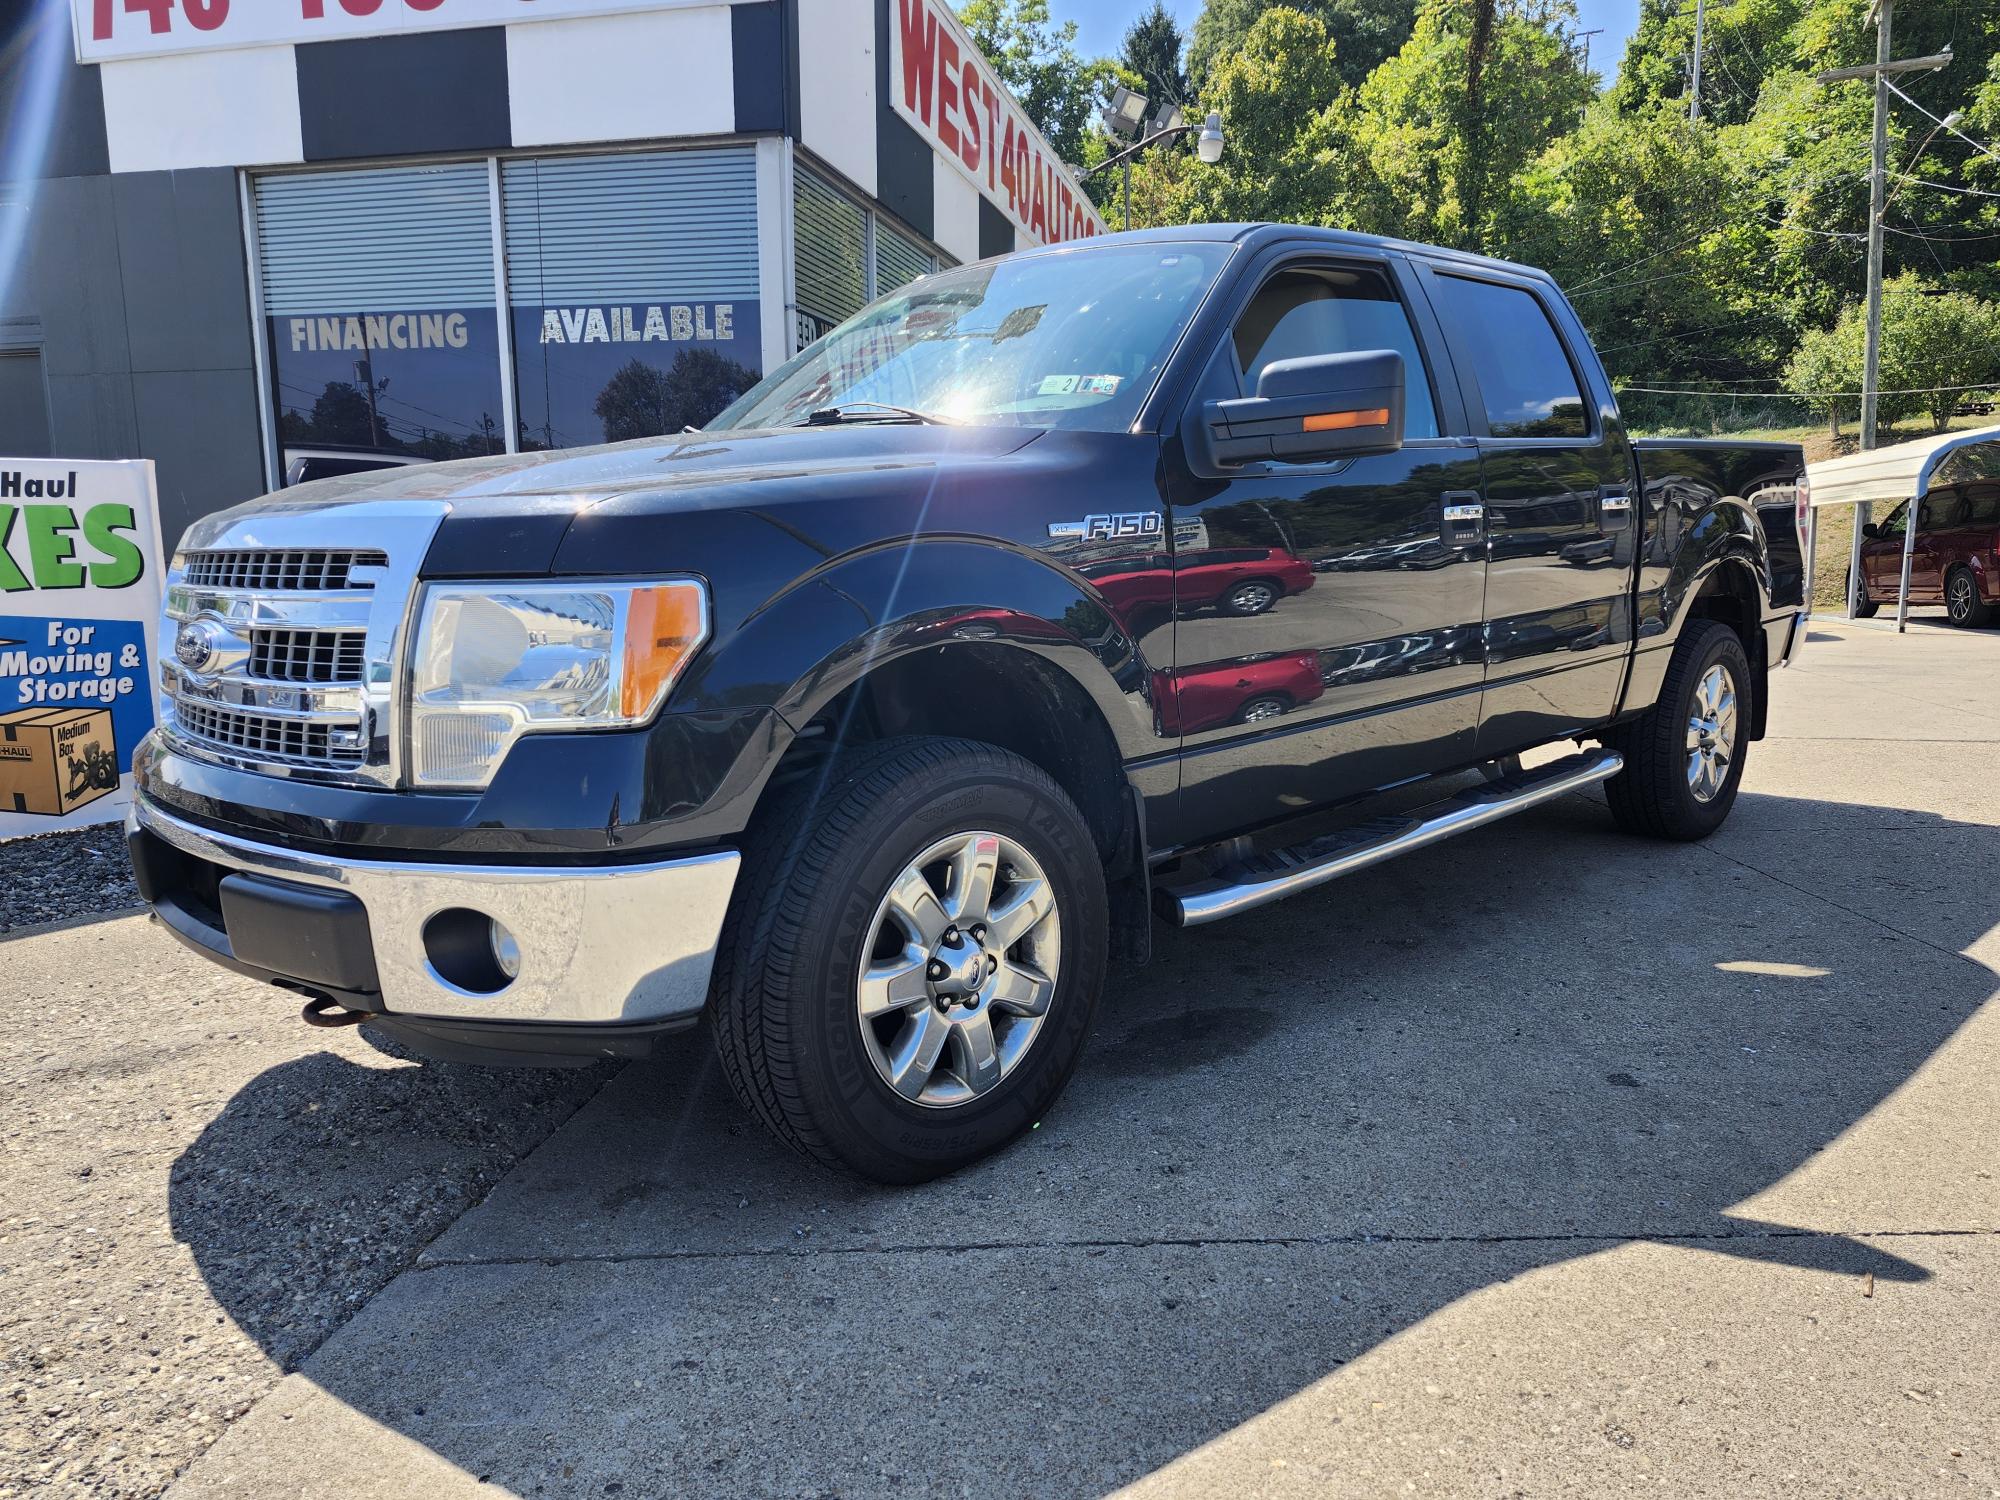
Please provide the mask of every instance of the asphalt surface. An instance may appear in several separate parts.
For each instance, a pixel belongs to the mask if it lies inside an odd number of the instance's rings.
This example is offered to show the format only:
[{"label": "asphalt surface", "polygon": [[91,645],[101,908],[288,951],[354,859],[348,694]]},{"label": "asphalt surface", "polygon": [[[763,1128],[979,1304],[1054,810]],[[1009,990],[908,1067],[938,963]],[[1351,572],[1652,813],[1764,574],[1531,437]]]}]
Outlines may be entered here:
[{"label": "asphalt surface", "polygon": [[294,1023],[284,999],[215,975],[130,919],[0,942],[0,1053],[10,1188],[0,1224],[0,1493],[151,1493],[185,1465],[173,1496],[829,1494],[1137,1495],[2000,1495],[2000,894],[2000,635],[1822,628],[1785,675],[1731,825],[1704,846],[1653,846],[1617,836],[1596,796],[1579,796],[1236,922],[1164,938],[1152,968],[1113,979],[1091,1050],[1063,1103],[1014,1149],[940,1184],[893,1193],[826,1175],[775,1147],[738,1111],[701,1046],[602,1078],[411,1067]]}]

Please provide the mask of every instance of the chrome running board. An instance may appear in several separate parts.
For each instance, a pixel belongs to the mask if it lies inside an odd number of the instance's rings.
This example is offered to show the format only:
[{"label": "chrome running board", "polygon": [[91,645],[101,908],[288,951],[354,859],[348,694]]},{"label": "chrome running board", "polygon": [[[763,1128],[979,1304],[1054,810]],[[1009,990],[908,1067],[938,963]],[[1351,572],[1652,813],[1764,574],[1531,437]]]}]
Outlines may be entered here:
[{"label": "chrome running board", "polygon": [[1207,878],[1179,887],[1161,886],[1158,893],[1164,916],[1176,926],[1198,926],[1248,911],[1317,887],[1354,872],[1479,827],[1611,778],[1624,767],[1620,753],[1598,748],[1523,772],[1515,771],[1454,796],[1402,814],[1371,820],[1303,844],[1253,856]]}]

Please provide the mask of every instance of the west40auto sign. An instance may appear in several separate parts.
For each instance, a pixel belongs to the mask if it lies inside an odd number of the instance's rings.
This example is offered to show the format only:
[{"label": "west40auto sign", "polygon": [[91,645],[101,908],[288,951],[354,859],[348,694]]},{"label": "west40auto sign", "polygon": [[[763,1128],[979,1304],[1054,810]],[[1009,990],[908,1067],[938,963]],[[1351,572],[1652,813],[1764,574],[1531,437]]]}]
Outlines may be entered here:
[{"label": "west40auto sign", "polygon": [[423,30],[462,28],[714,4],[714,0],[72,0],[78,60],[93,62],[197,50],[298,43]]},{"label": "west40auto sign", "polygon": [[967,179],[1007,211],[1017,228],[1033,242],[1051,243],[1103,233],[1104,222],[1048,143],[1001,85],[945,0],[888,0],[895,8],[892,24],[891,92],[894,109]]}]

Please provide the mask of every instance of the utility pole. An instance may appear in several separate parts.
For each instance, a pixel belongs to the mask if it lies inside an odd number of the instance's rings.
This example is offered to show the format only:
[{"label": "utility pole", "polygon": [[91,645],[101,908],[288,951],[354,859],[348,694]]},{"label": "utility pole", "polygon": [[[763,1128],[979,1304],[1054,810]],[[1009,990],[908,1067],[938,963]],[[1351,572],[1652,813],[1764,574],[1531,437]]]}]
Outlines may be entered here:
[{"label": "utility pole", "polygon": [[[1876,63],[1818,74],[1821,84],[1868,77],[1874,85],[1873,141],[1867,250],[1866,327],[1860,443],[1864,452],[1876,448],[1882,307],[1883,252],[1887,165],[1889,73],[1937,70],[1951,62],[1950,50],[1931,56],[1900,60],[1890,59],[1893,0],[1872,0],[1868,18],[1877,28]],[[1862,529],[1870,517],[1871,505],[1857,505],[1850,556],[1849,613],[1853,613],[1853,581],[1860,578]],[[1907,610],[1908,570],[1906,557],[1898,624]]]},{"label": "utility pole", "polygon": [[1690,79],[1690,122],[1698,121],[1700,116],[1701,84],[1701,72],[1704,41],[1704,31],[1706,0],[1696,0],[1694,37]]}]

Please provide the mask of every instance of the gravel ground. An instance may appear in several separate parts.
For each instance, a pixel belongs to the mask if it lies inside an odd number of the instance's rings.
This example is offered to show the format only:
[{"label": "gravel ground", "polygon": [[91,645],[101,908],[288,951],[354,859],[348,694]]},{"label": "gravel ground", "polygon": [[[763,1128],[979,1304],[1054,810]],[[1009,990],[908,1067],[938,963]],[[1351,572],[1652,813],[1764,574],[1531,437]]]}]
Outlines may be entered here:
[{"label": "gravel ground", "polygon": [[138,905],[140,899],[132,880],[122,825],[116,822],[9,841],[0,845],[0,935],[31,926],[117,911]]},{"label": "gravel ground", "polygon": [[[0,1461],[0,1497],[153,1496],[601,1085],[610,1070],[557,1073],[421,1066],[380,1054],[353,1031],[314,1031],[297,1021],[298,999],[207,966],[135,915],[0,941]],[[10,844],[0,851],[5,922],[22,923],[128,904],[134,897],[107,868],[116,830]],[[22,869],[71,893],[26,907],[17,894]]]}]

